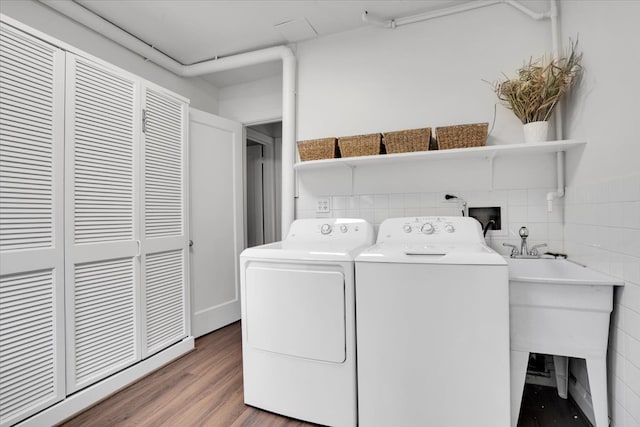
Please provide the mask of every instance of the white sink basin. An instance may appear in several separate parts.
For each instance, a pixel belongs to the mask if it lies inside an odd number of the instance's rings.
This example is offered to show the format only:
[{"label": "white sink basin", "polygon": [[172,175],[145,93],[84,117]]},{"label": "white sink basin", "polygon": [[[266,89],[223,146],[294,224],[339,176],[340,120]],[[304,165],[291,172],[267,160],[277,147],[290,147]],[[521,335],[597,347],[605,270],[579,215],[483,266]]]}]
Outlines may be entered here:
[{"label": "white sink basin", "polygon": [[[529,352],[553,354],[560,396],[566,397],[566,375],[567,357],[586,358],[593,405],[596,427],[607,427],[606,357],[610,316],[613,306],[613,286],[624,285],[621,281],[566,260],[548,259],[508,259],[509,278],[512,416],[512,426],[515,427],[517,423]],[[558,364],[563,365],[562,372],[559,376]],[[559,379],[560,375],[564,377],[561,385]]]},{"label": "white sink basin", "polygon": [[509,279],[523,282],[565,284],[586,285],[622,285],[622,282],[609,276],[603,274],[591,269],[563,259],[528,259],[508,258],[507,260],[509,267]]},{"label": "white sink basin", "polygon": [[576,355],[576,349],[580,348],[579,354],[595,352],[606,354],[609,318],[613,306],[613,286],[624,284],[613,278],[566,260],[548,259],[509,259],[511,342],[512,348],[549,354]]}]

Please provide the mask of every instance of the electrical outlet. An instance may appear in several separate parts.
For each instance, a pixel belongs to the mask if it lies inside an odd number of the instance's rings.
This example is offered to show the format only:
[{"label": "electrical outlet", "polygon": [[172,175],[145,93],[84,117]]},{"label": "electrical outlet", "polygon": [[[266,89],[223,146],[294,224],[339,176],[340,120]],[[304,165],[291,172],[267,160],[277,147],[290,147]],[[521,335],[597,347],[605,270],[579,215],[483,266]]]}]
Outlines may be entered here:
[{"label": "electrical outlet", "polygon": [[318,199],[317,202],[316,213],[330,213],[330,199]]}]

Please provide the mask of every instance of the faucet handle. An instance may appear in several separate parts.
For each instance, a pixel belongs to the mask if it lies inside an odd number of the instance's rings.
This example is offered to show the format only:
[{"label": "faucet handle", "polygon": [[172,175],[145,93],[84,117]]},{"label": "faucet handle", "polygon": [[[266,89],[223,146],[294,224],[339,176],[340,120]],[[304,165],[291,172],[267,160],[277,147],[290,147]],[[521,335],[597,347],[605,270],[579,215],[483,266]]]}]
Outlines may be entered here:
[{"label": "faucet handle", "polygon": [[539,256],[539,253],[538,248],[547,247],[547,244],[537,244],[539,245],[535,245],[531,248],[530,253],[531,256]]},{"label": "faucet handle", "polygon": [[513,258],[519,255],[520,255],[518,248],[515,245],[507,243],[503,243],[503,246],[510,247],[511,249],[510,257]]},{"label": "faucet handle", "polygon": [[529,231],[527,227],[523,226],[519,229],[519,236],[522,238],[526,239],[529,235]]}]

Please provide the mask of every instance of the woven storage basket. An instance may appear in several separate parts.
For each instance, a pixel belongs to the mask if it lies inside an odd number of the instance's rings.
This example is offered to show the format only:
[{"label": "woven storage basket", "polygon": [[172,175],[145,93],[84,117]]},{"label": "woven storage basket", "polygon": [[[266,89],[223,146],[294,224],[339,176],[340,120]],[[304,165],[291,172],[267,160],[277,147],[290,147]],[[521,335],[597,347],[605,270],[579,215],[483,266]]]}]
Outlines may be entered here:
[{"label": "woven storage basket", "polygon": [[488,123],[479,123],[473,124],[458,125],[443,127],[436,127],[435,132],[438,150],[446,149],[463,148],[484,146],[486,143],[488,127]]},{"label": "woven storage basket", "polygon": [[338,143],[340,151],[342,157],[351,157],[360,156],[377,155],[382,153],[382,142],[380,133],[376,133],[374,134],[360,135],[338,138]]},{"label": "woven storage basket", "polygon": [[386,151],[387,154],[420,151],[427,151],[429,147],[431,132],[431,128],[423,128],[419,129],[414,129],[390,132],[383,134],[383,140]]},{"label": "woven storage basket", "polygon": [[337,158],[339,156],[336,137],[328,138],[300,141],[298,143],[298,149],[301,161]]}]

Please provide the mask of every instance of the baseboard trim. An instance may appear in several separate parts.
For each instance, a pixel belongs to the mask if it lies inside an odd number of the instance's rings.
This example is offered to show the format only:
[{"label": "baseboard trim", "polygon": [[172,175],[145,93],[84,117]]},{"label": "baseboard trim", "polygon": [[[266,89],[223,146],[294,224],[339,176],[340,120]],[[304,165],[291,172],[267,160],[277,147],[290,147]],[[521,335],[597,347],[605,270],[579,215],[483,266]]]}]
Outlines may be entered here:
[{"label": "baseboard trim", "polygon": [[62,401],[28,418],[17,425],[21,427],[49,427],[64,421],[124,388],[139,379],[149,374],[194,349],[195,341],[193,337],[189,336],[176,344],[126,369],[100,381],[66,398]]}]

